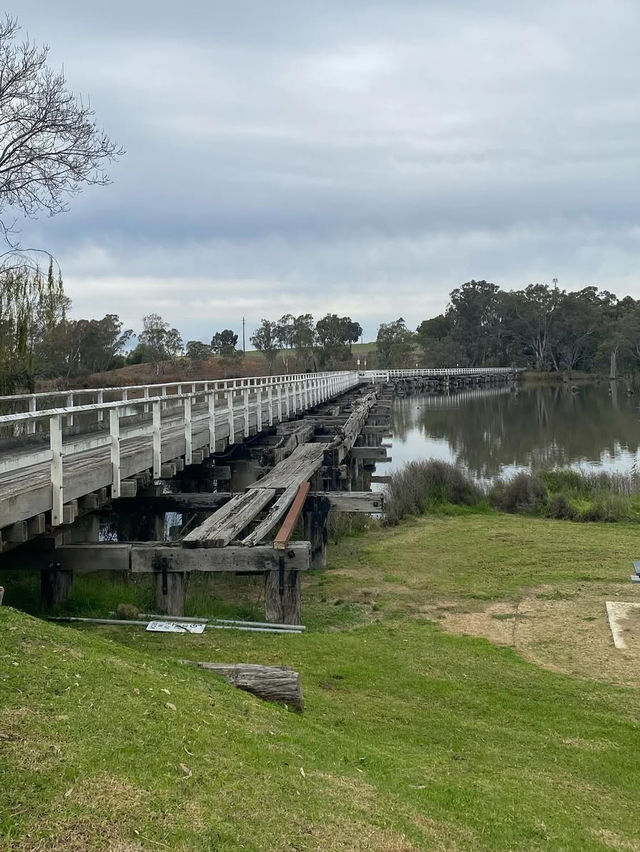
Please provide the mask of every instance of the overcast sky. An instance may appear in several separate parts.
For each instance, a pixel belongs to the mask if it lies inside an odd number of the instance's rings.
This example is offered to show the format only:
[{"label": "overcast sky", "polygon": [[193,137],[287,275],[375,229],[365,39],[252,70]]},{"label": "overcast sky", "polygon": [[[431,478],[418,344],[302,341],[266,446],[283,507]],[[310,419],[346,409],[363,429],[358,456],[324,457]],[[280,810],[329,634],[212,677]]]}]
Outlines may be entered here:
[{"label": "overcast sky", "polygon": [[449,291],[467,280],[485,278],[508,288],[559,278],[560,287],[575,289],[592,283],[640,299],[640,4],[635,0],[559,0],[516,3],[511,0],[249,0],[120,1],[98,4],[68,0],[13,0],[11,11],[34,40],[49,42],[51,65],[64,68],[71,90],[90,97],[100,125],[128,151],[110,170],[112,186],[91,188],[72,200],[70,213],[22,224],[23,244],[45,246],[60,260],[75,316],[99,316],[114,311],[137,330],[143,314],[157,311],[182,331],[184,338],[209,340],[215,329],[240,327],[243,313],[250,331],[262,317],[275,318],[284,313],[348,314],[363,324],[366,339],[374,339],[378,324],[403,315],[411,327],[444,309]]}]

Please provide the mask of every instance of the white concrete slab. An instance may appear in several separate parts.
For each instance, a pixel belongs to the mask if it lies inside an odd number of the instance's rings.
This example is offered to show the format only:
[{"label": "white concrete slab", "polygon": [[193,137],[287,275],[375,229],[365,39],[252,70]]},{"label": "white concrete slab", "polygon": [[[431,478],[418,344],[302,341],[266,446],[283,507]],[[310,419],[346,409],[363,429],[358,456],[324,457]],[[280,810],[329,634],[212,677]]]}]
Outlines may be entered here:
[{"label": "white concrete slab", "polygon": [[625,637],[625,632],[631,619],[640,621],[640,603],[632,602],[606,601],[606,606],[609,623],[615,647],[622,650],[626,650],[628,648]]}]

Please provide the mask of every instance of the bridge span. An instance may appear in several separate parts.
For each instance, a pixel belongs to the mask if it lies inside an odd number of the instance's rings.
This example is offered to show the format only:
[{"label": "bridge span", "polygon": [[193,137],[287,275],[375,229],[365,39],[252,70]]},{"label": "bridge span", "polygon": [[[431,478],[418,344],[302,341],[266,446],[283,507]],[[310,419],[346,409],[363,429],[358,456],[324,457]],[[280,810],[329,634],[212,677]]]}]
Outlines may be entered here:
[{"label": "bridge span", "polygon": [[[27,544],[42,544],[28,559],[43,570],[43,594],[54,604],[64,596],[64,575],[95,570],[150,572],[157,578],[157,608],[176,614],[183,610],[185,578],[191,570],[264,573],[267,580],[267,616],[275,620],[299,619],[298,571],[322,563],[326,541],[326,514],[332,505],[348,511],[380,511],[381,495],[351,491],[339,496],[340,489],[348,487],[345,460],[357,470],[387,456],[381,441],[387,433],[394,385],[413,382],[503,382],[514,375],[509,368],[486,369],[346,371],[61,391],[0,397],[0,450],[0,515],[1,551],[6,552]],[[165,483],[186,470],[206,469],[208,485],[224,480],[223,456],[261,436],[272,441],[271,470],[239,493],[218,493],[207,499],[200,493],[173,494],[174,502],[200,512],[205,504],[214,512],[177,542],[152,541],[107,543],[71,535],[77,520],[114,501],[155,503],[159,514],[167,500]],[[304,542],[290,542],[298,517],[305,517]]]}]

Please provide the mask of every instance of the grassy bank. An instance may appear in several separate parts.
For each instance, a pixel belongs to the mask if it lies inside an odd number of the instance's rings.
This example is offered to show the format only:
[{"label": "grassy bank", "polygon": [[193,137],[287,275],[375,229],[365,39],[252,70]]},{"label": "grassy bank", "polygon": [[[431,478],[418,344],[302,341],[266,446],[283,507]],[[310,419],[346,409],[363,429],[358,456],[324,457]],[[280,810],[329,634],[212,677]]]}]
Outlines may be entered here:
[{"label": "grassy bank", "polygon": [[[455,514],[415,520],[344,539],[330,550],[328,571],[305,578],[303,597],[308,634],[294,637],[210,631],[201,636],[157,636],[133,628],[68,628],[36,620],[9,608],[0,609],[3,663],[0,673],[0,846],[14,850],[159,849],[396,850],[425,849],[635,849],[640,841],[635,813],[640,772],[635,755],[640,717],[637,658],[612,650],[602,615],[604,597],[621,593],[638,535],[633,525],[574,524],[457,508]],[[300,671],[307,705],[303,715],[265,704],[199,671],[178,665],[179,658],[290,664]],[[576,615],[573,634],[559,636],[547,629],[552,612]]]}]

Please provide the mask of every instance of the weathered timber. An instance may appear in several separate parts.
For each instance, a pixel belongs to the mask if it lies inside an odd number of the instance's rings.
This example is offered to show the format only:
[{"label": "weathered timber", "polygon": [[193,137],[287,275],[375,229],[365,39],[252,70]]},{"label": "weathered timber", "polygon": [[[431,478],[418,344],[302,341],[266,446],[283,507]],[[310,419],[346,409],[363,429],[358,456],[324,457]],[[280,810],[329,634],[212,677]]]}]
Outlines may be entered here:
[{"label": "weathered timber", "polygon": [[320,444],[304,444],[297,447],[291,455],[266,475],[252,485],[252,489],[286,489],[295,482],[299,485],[304,481],[308,481],[321,466],[324,458],[325,446]]},{"label": "weathered timber", "polygon": [[285,514],[296,497],[299,487],[294,483],[280,495],[276,501],[269,510],[266,516],[247,537],[243,539],[242,544],[249,546],[254,546],[264,539]]},{"label": "weathered timber", "polygon": [[25,543],[28,539],[28,527],[26,521],[20,521],[6,528],[1,532],[4,540],[11,543]]},{"label": "weathered timber", "polygon": [[134,478],[121,481],[120,486],[120,492],[121,496],[131,498],[136,496],[138,489],[138,481]]},{"label": "weathered timber", "polygon": [[[301,624],[300,610],[301,606],[301,598],[299,572],[288,568],[286,564],[286,560],[282,557],[279,561],[278,569],[265,572],[265,617],[268,622],[295,624]],[[309,547],[308,556],[310,561],[310,544],[306,543]],[[255,551],[253,547],[249,552]],[[285,552],[279,551],[284,556]]]},{"label": "weathered timber", "polygon": [[351,457],[359,459],[369,459],[382,460],[387,458],[387,452],[385,447],[379,446],[354,446],[351,450]]},{"label": "weathered timber", "polygon": [[338,434],[332,445],[337,451],[337,462],[342,461],[354,445],[364,424],[368,418],[370,410],[377,400],[377,391],[372,391],[353,402],[353,410],[348,419],[342,427],[337,430]]},{"label": "weathered timber", "polygon": [[292,542],[284,553],[276,552],[271,546],[211,548],[200,548],[190,549],[175,545],[151,542],[116,543],[105,542],[96,544],[77,544],[65,545],[54,550],[35,550],[29,556],[29,564],[35,567],[48,568],[53,561],[63,570],[68,570],[80,575],[103,571],[116,571],[138,573],[153,573],[161,570],[181,572],[231,572],[260,573],[278,568],[280,558],[284,559],[285,566],[292,571],[307,570],[310,563],[310,546],[308,542]]},{"label": "weathered timber", "polygon": [[[151,495],[146,495],[131,499],[127,498],[118,501],[117,506],[125,509],[129,512],[151,513],[173,511],[179,512],[214,511],[229,501],[234,495],[230,492],[184,492],[174,494],[166,493]],[[310,492],[308,500],[314,497],[322,497],[328,501],[329,507],[339,511],[367,513],[381,511],[382,494],[373,492],[336,492]]]},{"label": "weathered timber", "polygon": [[28,520],[27,525],[27,530],[29,538],[43,534],[46,528],[45,515],[42,513]]},{"label": "weathered timber", "polygon": [[236,537],[276,495],[275,489],[257,489],[253,488],[247,492],[236,495],[220,509],[204,521],[201,525],[190,532],[182,541],[184,547],[222,547],[226,545]]},{"label": "weathered timber", "polygon": [[209,473],[212,479],[219,481],[229,481],[232,475],[231,466],[229,465],[221,465],[211,464],[209,467]]},{"label": "weathered timber", "polygon": [[240,689],[248,692],[263,700],[283,704],[301,712],[304,708],[304,704],[302,690],[300,684],[299,673],[288,667],[267,666],[252,664],[228,664],[181,660],[182,663],[210,671],[220,675],[230,684]]},{"label": "weathered timber", "polygon": [[372,483],[385,484],[389,483],[392,478],[388,475],[373,475],[369,478]]},{"label": "weathered timber", "polygon": [[311,440],[316,425],[305,418],[304,420],[286,422],[279,424],[276,429],[276,436],[280,438],[277,444],[264,450],[263,455],[268,463],[272,465],[277,465],[290,455],[294,451],[296,447]]},{"label": "weathered timber", "polygon": [[154,603],[158,613],[183,617],[184,611],[188,576],[186,572],[172,572],[161,568],[154,575]]},{"label": "weathered timber", "polygon": [[310,542],[311,550],[311,567],[315,569],[326,569],[326,551],[328,540],[328,529],[327,525],[328,507],[321,498],[316,498],[310,501],[311,507],[305,510],[303,517],[305,539]]},{"label": "weathered timber", "polygon": [[41,571],[41,594],[46,606],[51,608],[65,602],[69,595],[73,582],[73,572],[69,570],[63,570],[57,565],[51,565]]},{"label": "weathered timber", "polygon": [[305,506],[305,512],[314,508],[312,501],[317,501],[317,505],[338,511],[348,513],[381,513],[384,507],[383,494],[379,492],[337,492],[311,492]]},{"label": "weathered timber", "polygon": [[287,547],[301,513],[310,488],[309,482],[303,482],[299,487],[280,530],[274,540],[274,549],[279,550],[285,550]]}]

